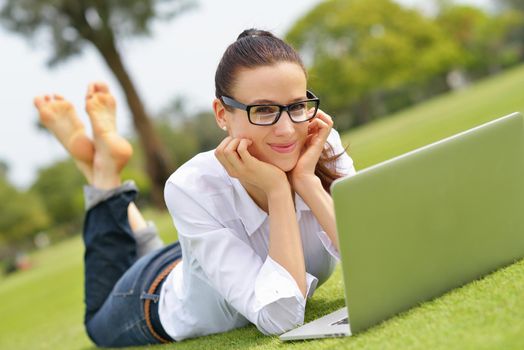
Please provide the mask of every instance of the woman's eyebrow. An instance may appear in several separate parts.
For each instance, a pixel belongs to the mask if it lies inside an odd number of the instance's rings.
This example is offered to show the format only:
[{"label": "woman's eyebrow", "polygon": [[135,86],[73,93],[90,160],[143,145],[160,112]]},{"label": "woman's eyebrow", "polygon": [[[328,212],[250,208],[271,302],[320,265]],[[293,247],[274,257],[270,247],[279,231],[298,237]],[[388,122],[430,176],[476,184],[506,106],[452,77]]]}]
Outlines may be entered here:
[{"label": "woman's eyebrow", "polygon": [[[262,99],[258,99],[253,101],[249,104],[270,104],[279,105],[281,104],[272,100]],[[309,99],[305,96],[301,96],[303,97],[298,97],[291,100],[290,102],[291,104],[295,102],[306,100]]]},{"label": "woman's eyebrow", "polygon": [[253,101],[249,104],[278,104],[277,102],[270,100],[262,99],[258,99]]}]

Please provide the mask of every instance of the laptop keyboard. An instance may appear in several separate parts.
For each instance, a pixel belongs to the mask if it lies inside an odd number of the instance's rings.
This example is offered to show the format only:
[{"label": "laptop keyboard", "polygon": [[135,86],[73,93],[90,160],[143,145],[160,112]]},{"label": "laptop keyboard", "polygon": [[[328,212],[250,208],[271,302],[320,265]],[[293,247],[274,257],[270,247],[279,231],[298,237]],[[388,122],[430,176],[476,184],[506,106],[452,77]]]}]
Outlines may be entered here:
[{"label": "laptop keyboard", "polygon": [[346,317],[338,321],[331,324],[332,326],[337,325],[349,324],[348,323],[348,317]]}]

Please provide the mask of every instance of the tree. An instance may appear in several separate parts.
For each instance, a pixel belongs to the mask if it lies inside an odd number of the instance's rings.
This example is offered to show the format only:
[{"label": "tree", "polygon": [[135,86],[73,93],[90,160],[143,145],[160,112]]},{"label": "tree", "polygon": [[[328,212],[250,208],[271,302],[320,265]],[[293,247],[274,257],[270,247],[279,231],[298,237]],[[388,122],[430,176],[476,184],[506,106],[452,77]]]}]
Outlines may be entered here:
[{"label": "tree", "polygon": [[168,148],[170,153],[174,155],[173,161],[180,165],[184,163],[196,154],[202,152],[210,150],[216,147],[225,136],[224,131],[217,127],[214,114],[208,111],[188,112],[184,98],[177,97],[169,104],[161,110],[155,119],[157,128],[162,139]]},{"label": "tree", "polygon": [[2,203],[2,210],[0,210],[0,260],[12,254],[11,250],[27,241],[39,232],[39,231],[48,227],[50,223],[49,217],[46,214],[40,198],[32,193],[19,191],[9,183],[5,177],[0,176],[0,200]]},{"label": "tree", "polygon": [[493,1],[500,11],[511,17],[518,17],[518,25],[512,31],[510,35],[510,40],[517,45],[520,50],[520,61],[524,60],[524,1],[520,0],[495,0]]},{"label": "tree", "polygon": [[7,177],[7,174],[9,170],[9,164],[7,162],[0,159],[0,178],[4,178]]},{"label": "tree", "polygon": [[304,59],[309,71],[311,88],[321,97],[322,105],[335,116],[338,126],[343,128],[364,123],[372,118],[402,107],[414,100],[420,99],[420,94],[431,93],[442,85],[443,77],[460,58],[460,50],[452,40],[446,37],[444,33],[437,25],[417,11],[404,8],[391,0],[330,0],[321,3],[297,22],[287,34],[287,40],[297,48]]},{"label": "tree", "polygon": [[520,0],[496,0],[495,3],[500,7],[510,8],[524,12],[524,1]]},{"label": "tree", "polygon": [[82,175],[78,170],[72,160],[65,160],[53,164],[45,168],[39,170],[38,177],[31,187],[30,191],[43,199],[43,205],[51,221],[53,226],[64,225],[72,225],[75,230],[79,227],[84,215],[84,206],[82,190],[82,186],[86,183]]},{"label": "tree", "polygon": [[523,18],[517,11],[508,9],[501,13],[488,13],[474,6],[449,4],[441,8],[436,20],[439,25],[463,50],[463,68],[473,77],[481,77],[492,72],[496,72],[503,68],[517,63],[520,57],[519,48],[512,39],[513,34],[523,23]]},{"label": "tree", "polygon": [[118,47],[119,40],[131,36],[142,36],[150,34],[152,22],[156,19],[171,19],[190,7],[192,3],[187,0],[113,0],[109,1],[97,0],[6,0],[0,11],[0,21],[10,30],[31,38],[45,32],[50,35],[53,51],[48,63],[52,66],[82,52],[86,45],[91,44],[99,53],[119,82],[125,94],[132,115],[135,128],[139,136],[145,155],[146,169],[152,181],[154,202],[159,206],[163,206],[163,186],[172,169],[165,151],[145,110],[144,105],[125,65]]}]

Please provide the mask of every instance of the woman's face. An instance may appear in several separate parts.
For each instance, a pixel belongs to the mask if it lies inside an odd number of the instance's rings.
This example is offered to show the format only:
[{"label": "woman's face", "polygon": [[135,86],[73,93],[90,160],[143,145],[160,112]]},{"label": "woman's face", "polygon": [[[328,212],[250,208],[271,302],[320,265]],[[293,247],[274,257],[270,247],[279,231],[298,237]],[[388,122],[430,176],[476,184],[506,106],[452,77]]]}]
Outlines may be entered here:
[{"label": "woman's face", "polygon": [[[287,112],[283,112],[280,118],[276,124],[265,126],[254,125],[249,122],[247,112],[236,108],[228,110],[223,110],[223,119],[217,122],[224,123],[230,136],[238,138],[246,138],[251,140],[252,144],[248,149],[251,155],[262,161],[272,164],[284,171],[290,171],[295,167],[305,143],[308,131],[308,122],[296,123],[292,122]],[[257,104],[272,104],[287,105],[294,102],[307,99],[306,94],[307,85],[305,73],[297,63],[281,62],[270,66],[263,66],[251,69],[243,69],[237,72],[235,84],[231,93],[233,99],[246,105]]]}]

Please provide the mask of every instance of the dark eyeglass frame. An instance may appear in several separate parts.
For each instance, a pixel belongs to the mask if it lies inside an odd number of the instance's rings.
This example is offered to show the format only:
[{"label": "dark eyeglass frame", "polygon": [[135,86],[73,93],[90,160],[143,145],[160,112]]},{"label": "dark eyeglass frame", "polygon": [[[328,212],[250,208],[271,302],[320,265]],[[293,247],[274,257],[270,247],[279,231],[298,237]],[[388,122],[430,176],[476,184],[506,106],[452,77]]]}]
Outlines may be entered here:
[{"label": "dark eyeglass frame", "polygon": [[[246,105],[237,101],[230,97],[226,96],[221,96],[221,101],[226,105],[238,109],[243,110],[247,112],[249,122],[254,125],[267,126],[276,124],[282,115],[285,110],[288,114],[292,122],[296,123],[300,123],[308,121],[314,118],[318,111],[320,103],[320,99],[314,95],[311,91],[307,90],[306,92],[306,96],[308,99],[295,102],[287,105],[271,104],[258,104]],[[263,124],[259,123],[256,123],[251,120],[250,110],[255,107],[263,107],[265,106],[278,106],[279,110],[278,114],[272,123]],[[304,120],[296,121],[294,120],[289,111],[292,106],[306,102],[315,102],[315,110],[313,114],[310,118]]]}]

